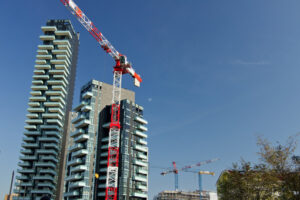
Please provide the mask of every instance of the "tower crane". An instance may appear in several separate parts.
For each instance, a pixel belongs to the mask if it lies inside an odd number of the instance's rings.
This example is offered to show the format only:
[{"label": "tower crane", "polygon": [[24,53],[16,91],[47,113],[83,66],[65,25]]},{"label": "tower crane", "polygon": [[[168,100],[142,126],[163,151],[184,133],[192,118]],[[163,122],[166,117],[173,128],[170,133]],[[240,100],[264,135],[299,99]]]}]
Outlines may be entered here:
[{"label": "tower crane", "polygon": [[174,173],[175,179],[175,189],[177,192],[178,188],[178,172],[181,171],[186,171],[194,167],[197,167],[214,162],[220,159],[218,158],[214,158],[216,159],[212,159],[204,161],[203,161],[190,165],[185,166],[179,169],[177,169],[176,164],[177,163],[173,161],[172,163],[173,167],[173,169],[168,170],[161,172],[161,175],[165,176],[166,175],[170,173]]},{"label": "tower crane", "polygon": [[202,175],[210,175],[214,176],[215,174],[214,172],[206,171],[186,171],[184,172],[189,172],[196,173],[198,174],[198,178],[199,194],[199,199],[202,200],[201,191],[203,190],[202,181]]},{"label": "tower crane", "polygon": [[76,4],[73,0],[60,0],[65,6],[77,19],[96,40],[100,45],[103,50],[107,53],[114,59],[116,63],[113,69],[113,94],[111,112],[111,120],[109,132],[108,151],[107,168],[106,185],[105,200],[117,200],[118,180],[119,154],[120,127],[120,105],[121,95],[122,75],[128,73],[134,78],[134,82],[135,86],[139,87],[142,80],[132,67],[131,63],[128,61],[126,56],[118,52],[112,45],[96,27],[93,23],[83,12]]}]

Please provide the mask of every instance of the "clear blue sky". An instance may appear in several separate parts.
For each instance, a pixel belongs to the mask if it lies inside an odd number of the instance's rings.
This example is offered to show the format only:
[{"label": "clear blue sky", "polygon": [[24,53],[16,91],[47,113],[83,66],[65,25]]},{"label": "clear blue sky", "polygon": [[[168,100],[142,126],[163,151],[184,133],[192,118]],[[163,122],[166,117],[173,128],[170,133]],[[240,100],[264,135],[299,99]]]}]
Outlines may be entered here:
[{"label": "clear blue sky", "polygon": [[[215,171],[217,175],[213,177],[204,176],[204,189],[215,190],[215,183],[221,171],[228,168],[242,157],[247,160],[257,161],[256,135],[263,135],[273,142],[278,141],[283,142],[290,136],[300,132],[300,1],[296,0],[225,0],[154,0],[150,1],[132,0],[128,1],[79,0],[75,1],[120,52],[126,54],[136,70],[141,74],[144,81],[140,89],[133,88],[131,77],[124,77],[124,87],[136,90],[136,102],[145,107],[145,117],[149,122],[149,144],[150,166],[169,167],[174,159],[181,166],[198,161],[219,157],[220,161],[202,167],[201,169]],[[38,37],[43,33],[40,29],[47,19],[70,18],[77,32],[81,34],[74,104],[78,103],[80,86],[93,78],[112,84],[112,59],[101,50],[93,39],[58,0],[45,1],[27,0],[25,1],[0,1],[1,16],[0,40],[1,70],[0,76],[1,94],[0,102],[1,108],[0,122],[1,126],[0,155],[0,200],[8,192],[11,173],[17,166],[25,118],[33,72],[37,45],[41,43]],[[160,175],[161,169],[150,168],[149,187],[150,199],[160,191],[174,188],[174,176],[170,175],[164,177]],[[196,176],[187,172],[179,175],[179,188],[187,190],[195,190],[198,186]]]}]

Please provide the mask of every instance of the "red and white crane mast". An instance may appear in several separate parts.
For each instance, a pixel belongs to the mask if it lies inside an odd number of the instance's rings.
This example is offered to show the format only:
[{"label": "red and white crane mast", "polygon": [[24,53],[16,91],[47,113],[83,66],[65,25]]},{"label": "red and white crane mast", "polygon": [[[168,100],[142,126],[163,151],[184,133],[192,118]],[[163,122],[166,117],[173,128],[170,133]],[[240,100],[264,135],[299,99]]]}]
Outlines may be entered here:
[{"label": "red and white crane mast", "polygon": [[118,180],[119,153],[120,125],[120,105],[121,95],[122,75],[128,73],[134,78],[135,85],[139,87],[142,80],[132,67],[128,61],[126,56],[119,53],[103,35],[94,25],[91,21],[74,2],[73,0],[60,0],[71,12],[78,20],[97,41],[100,45],[108,54],[112,56],[116,63],[114,67],[113,90],[112,107],[110,128],[109,132],[108,153],[107,167],[106,186],[106,191],[105,200],[117,200]]}]

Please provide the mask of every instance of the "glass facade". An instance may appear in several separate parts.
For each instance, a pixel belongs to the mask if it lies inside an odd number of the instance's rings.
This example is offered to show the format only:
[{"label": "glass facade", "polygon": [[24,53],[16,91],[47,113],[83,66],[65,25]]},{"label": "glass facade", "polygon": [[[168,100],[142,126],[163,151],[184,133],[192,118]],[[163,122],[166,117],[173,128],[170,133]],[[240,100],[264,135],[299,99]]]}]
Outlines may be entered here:
[{"label": "glass facade", "polygon": [[46,195],[51,197],[51,199],[59,199],[62,194],[64,172],[65,150],[69,117],[69,112],[72,107],[72,100],[76,70],[76,66],[79,42],[79,36],[74,30],[69,20],[48,20],[45,26],[41,27],[44,35],[39,36],[43,43],[38,47],[34,72],[29,101],[29,105],[25,129],[22,146],[18,172],[19,176],[16,177],[15,192],[20,196],[14,199],[31,200],[37,200]]}]

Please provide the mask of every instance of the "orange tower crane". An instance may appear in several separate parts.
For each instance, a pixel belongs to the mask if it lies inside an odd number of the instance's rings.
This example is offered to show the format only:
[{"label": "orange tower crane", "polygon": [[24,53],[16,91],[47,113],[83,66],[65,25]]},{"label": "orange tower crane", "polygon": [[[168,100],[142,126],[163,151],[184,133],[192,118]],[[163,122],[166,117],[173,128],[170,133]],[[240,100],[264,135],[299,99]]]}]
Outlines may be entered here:
[{"label": "orange tower crane", "polygon": [[120,105],[121,95],[122,75],[128,73],[134,78],[134,82],[135,86],[139,87],[142,80],[132,67],[130,62],[128,62],[126,56],[118,52],[104,36],[96,27],[92,22],[75,3],[73,0],[60,0],[86,29],[96,40],[104,50],[107,53],[112,56],[116,63],[113,70],[114,74],[113,83],[113,96],[112,101],[111,120],[109,133],[108,150],[107,170],[106,183],[106,189],[105,200],[117,200],[118,182],[119,153],[120,127]]}]

